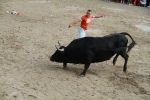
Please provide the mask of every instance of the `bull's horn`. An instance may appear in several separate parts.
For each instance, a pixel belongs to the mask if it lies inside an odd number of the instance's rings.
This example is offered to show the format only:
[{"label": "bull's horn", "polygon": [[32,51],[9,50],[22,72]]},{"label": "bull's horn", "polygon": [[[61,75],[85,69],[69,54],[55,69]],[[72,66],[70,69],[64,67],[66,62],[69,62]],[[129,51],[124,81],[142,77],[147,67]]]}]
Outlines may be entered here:
[{"label": "bull's horn", "polygon": [[56,49],[58,50],[57,46],[55,44]]},{"label": "bull's horn", "polygon": [[64,51],[64,48],[58,49],[56,45],[55,44],[56,49],[60,51]]},{"label": "bull's horn", "polygon": [[64,48],[58,50],[63,51],[64,51]]},{"label": "bull's horn", "polygon": [[58,40],[59,47],[60,46],[61,46],[59,42]]}]

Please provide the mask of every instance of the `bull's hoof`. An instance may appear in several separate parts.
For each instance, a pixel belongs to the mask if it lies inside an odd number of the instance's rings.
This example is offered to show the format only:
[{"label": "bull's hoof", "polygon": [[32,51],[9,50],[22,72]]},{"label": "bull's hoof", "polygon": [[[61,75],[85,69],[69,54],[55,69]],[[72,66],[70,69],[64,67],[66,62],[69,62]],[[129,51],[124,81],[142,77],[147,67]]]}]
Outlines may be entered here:
[{"label": "bull's hoof", "polygon": [[127,67],[124,67],[123,70],[125,73],[127,71]]},{"label": "bull's hoof", "polygon": [[66,69],[67,65],[67,63],[63,63],[63,69]]},{"label": "bull's hoof", "polygon": [[122,71],[126,73],[126,70],[124,70]]},{"label": "bull's hoof", "polygon": [[86,76],[83,74],[78,75],[81,77],[82,77]]},{"label": "bull's hoof", "polygon": [[65,65],[64,64],[63,69],[66,69],[67,67],[67,65]]},{"label": "bull's hoof", "polygon": [[68,67],[63,67],[63,69],[66,69]]}]

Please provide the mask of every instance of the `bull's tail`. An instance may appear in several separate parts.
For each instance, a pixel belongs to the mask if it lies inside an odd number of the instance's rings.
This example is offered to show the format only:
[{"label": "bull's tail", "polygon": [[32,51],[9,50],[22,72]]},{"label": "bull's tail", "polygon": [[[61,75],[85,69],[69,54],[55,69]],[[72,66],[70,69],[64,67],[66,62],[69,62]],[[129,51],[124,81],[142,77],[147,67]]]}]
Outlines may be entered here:
[{"label": "bull's tail", "polygon": [[127,35],[131,38],[132,42],[135,42],[132,37],[131,35],[126,32],[123,32],[119,34]]},{"label": "bull's tail", "polygon": [[128,45],[130,46],[122,47],[118,48],[114,50],[116,53],[122,52],[126,52],[127,54],[136,44],[136,43],[131,36],[131,35],[125,32],[123,32],[119,34],[127,35],[131,38],[132,42],[132,43]]},{"label": "bull's tail", "polygon": [[134,41],[130,44],[129,45],[129,46],[117,48],[114,50],[116,53],[124,52],[128,53],[136,44]]}]

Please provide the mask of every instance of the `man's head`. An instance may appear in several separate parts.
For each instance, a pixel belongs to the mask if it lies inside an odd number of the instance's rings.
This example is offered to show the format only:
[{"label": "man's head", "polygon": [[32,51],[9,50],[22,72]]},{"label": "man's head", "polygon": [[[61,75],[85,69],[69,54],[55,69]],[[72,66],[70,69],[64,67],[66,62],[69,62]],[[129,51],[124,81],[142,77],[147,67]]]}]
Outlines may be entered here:
[{"label": "man's head", "polygon": [[93,12],[89,9],[88,11],[87,9],[86,16],[89,17],[92,13]]}]

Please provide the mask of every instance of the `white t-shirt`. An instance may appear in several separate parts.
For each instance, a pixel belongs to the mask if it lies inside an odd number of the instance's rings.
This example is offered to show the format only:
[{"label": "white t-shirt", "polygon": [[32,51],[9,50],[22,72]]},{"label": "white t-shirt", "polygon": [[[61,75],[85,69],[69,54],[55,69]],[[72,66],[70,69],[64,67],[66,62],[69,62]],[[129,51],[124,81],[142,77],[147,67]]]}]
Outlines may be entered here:
[{"label": "white t-shirt", "polygon": [[139,1],[142,3],[140,4],[146,4],[146,0],[141,1],[143,0]]}]

